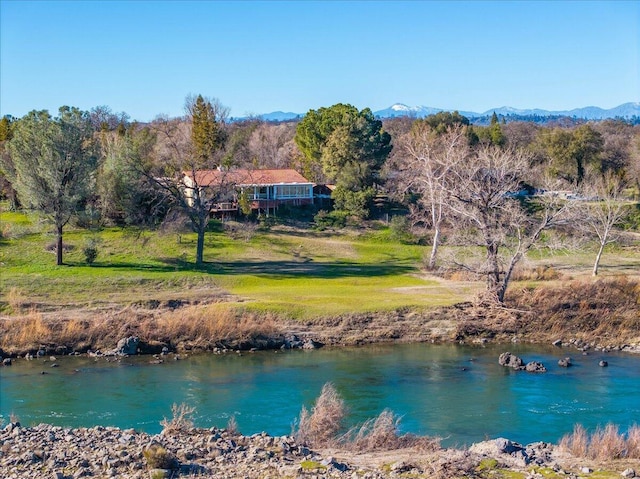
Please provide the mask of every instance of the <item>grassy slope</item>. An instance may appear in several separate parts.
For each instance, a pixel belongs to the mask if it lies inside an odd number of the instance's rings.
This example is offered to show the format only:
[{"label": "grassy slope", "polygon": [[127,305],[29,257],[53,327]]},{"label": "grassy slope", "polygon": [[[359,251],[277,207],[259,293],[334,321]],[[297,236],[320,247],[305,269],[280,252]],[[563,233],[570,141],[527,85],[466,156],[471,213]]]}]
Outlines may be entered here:
[{"label": "grassy slope", "polygon": [[270,232],[257,233],[250,241],[234,240],[222,232],[207,233],[205,252],[206,265],[198,271],[191,261],[195,251],[195,234],[164,234],[147,232],[138,235],[131,231],[116,228],[106,229],[94,235],[99,239],[99,257],[92,267],[85,265],[82,249],[91,232],[70,229],[65,235],[65,243],[72,248],[65,255],[65,266],[55,267],[53,254],[45,249],[53,240],[37,217],[5,212],[0,215],[5,240],[0,243],[0,299],[6,313],[17,303],[36,305],[42,310],[130,305],[152,301],[182,300],[214,303],[222,298],[243,309],[275,312],[287,317],[302,319],[353,312],[382,311],[402,307],[423,308],[452,304],[466,299],[474,289],[471,284],[421,279],[419,266],[424,247],[391,242],[384,231],[365,238],[344,233],[334,235],[313,231],[293,231],[275,228]]},{"label": "grassy slope", "polygon": [[[0,224],[3,234],[0,244],[0,311],[7,313],[17,304],[37,306],[40,311],[79,308],[125,307],[134,304],[148,304],[173,300],[206,303],[224,301],[225,305],[244,310],[277,313],[285,318],[304,319],[342,314],[390,310],[407,307],[417,309],[449,305],[470,299],[482,287],[481,283],[425,278],[420,271],[421,260],[427,247],[401,244],[384,228],[357,235],[352,232],[332,233],[276,227],[267,232],[258,232],[250,240],[234,239],[221,232],[207,233],[205,248],[205,267],[196,270],[192,262],[195,251],[195,235],[135,231],[116,228],[105,229],[95,235],[84,230],[69,229],[64,240],[72,249],[65,254],[65,266],[55,267],[53,253],[46,250],[55,240],[38,216],[0,211]],[[569,278],[588,276],[595,251],[585,249],[551,256],[545,251],[534,252],[526,263],[529,268],[544,263],[563,273],[560,284]],[[636,274],[640,271],[640,247],[632,242],[627,247],[609,247],[602,260],[601,275]],[[82,247],[91,236],[99,238],[99,256],[94,266],[85,265]],[[534,277],[513,284],[513,288],[536,286],[540,282]]]}]

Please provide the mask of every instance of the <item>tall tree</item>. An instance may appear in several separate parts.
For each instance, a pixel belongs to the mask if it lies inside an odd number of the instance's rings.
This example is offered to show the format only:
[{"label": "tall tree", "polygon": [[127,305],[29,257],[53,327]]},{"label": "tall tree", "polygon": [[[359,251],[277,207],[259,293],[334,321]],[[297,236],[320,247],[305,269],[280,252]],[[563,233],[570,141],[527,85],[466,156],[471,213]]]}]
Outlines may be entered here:
[{"label": "tall tree", "polygon": [[443,131],[424,123],[416,122],[412,131],[400,139],[400,147],[404,153],[398,167],[399,175],[397,176],[403,192],[417,195],[417,202],[411,205],[411,216],[415,222],[425,223],[433,230],[432,247],[427,266],[431,270],[435,269],[442,228],[450,198],[447,187],[448,177],[460,163],[466,161],[470,153],[465,128],[459,124],[454,125]]},{"label": "tall tree", "polygon": [[540,140],[550,159],[550,173],[571,183],[575,186],[579,186],[583,180],[588,168],[594,168],[602,171],[602,160],[601,155],[604,144],[602,135],[591,126],[587,124],[578,127],[573,130],[557,128],[547,132],[541,136]]},{"label": "tall tree", "polygon": [[[167,193],[188,218],[192,229],[197,235],[196,256],[196,265],[202,265],[204,261],[204,240],[212,208],[234,189],[229,180],[228,164],[222,164],[223,160],[222,156],[225,139],[224,123],[227,117],[228,109],[215,99],[208,99],[200,95],[196,97],[187,97],[185,104],[187,115],[185,120],[179,119],[158,118],[152,126],[158,136],[160,161],[156,170],[147,170],[145,174]],[[220,167],[219,173],[202,174],[207,171],[212,172]]]},{"label": "tall tree", "polygon": [[18,208],[19,204],[16,191],[14,187],[15,179],[15,168],[8,150],[8,144],[13,135],[13,127],[14,121],[13,117],[5,116],[0,121],[0,198],[6,198],[9,202],[10,208],[13,212]]},{"label": "tall tree", "polygon": [[58,265],[63,265],[63,229],[92,189],[97,158],[94,138],[88,114],[76,108],[65,107],[60,108],[58,117],[52,118],[47,111],[32,111],[16,123],[13,136],[9,143],[9,150],[14,164],[16,175],[16,187],[22,203],[33,207],[41,211],[53,222],[57,237],[56,248]]},{"label": "tall tree", "polygon": [[597,276],[601,259],[606,246],[616,242],[619,238],[616,232],[615,228],[623,219],[630,204],[624,197],[625,182],[617,175],[611,172],[603,174],[598,173],[587,176],[581,187],[582,201],[577,202],[574,209],[577,214],[574,224],[585,233],[596,238],[598,243],[598,249],[592,270],[592,275]]},{"label": "tall tree", "polygon": [[153,154],[156,138],[148,127],[140,128],[133,126],[122,133],[115,131],[102,131],[100,135],[101,157],[97,178],[97,189],[102,218],[121,225],[154,225],[162,220],[171,202],[156,185],[140,172],[153,161]]},{"label": "tall tree", "polygon": [[484,252],[484,260],[478,265],[463,264],[467,268],[486,278],[487,291],[499,302],[503,301],[515,267],[539,240],[543,231],[553,226],[563,219],[567,204],[551,196],[532,199],[535,213],[511,195],[520,189],[521,183],[528,173],[529,159],[523,151],[493,146],[485,146],[480,148],[464,162],[457,163],[448,177],[445,186],[451,199],[450,207],[456,218],[455,225],[458,231],[471,231],[471,244],[481,245]]},{"label": "tall tree", "polygon": [[368,215],[371,201],[375,194],[374,185],[380,181],[379,173],[392,148],[390,135],[382,129],[382,123],[375,119],[371,110],[367,108],[361,111],[350,105],[337,104],[328,108],[321,108],[317,111],[311,110],[297,126],[295,141],[307,160],[311,170],[314,164],[320,164],[326,179],[335,183],[336,187],[332,195],[337,209],[345,210],[354,215],[363,217]]}]

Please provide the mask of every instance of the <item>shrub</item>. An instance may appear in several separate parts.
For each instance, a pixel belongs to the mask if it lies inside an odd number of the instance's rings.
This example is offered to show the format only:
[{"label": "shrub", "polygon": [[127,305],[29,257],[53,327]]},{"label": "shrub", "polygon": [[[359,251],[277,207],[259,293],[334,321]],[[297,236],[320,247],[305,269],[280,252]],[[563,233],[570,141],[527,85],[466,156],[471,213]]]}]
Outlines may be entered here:
[{"label": "shrub", "polygon": [[183,403],[179,405],[175,403],[171,407],[172,413],[172,417],[169,421],[166,417],[159,423],[163,427],[162,434],[165,435],[184,433],[191,431],[194,426],[192,419],[192,415],[195,410],[196,409]]},{"label": "shrub", "polygon": [[580,424],[576,424],[572,433],[562,437],[559,444],[560,448],[561,448],[577,457],[587,457],[588,447],[588,442],[589,442],[587,433],[584,427]]},{"label": "shrub", "polygon": [[607,424],[603,430],[599,426],[591,437],[589,448],[589,456],[600,461],[612,459],[618,459],[624,457],[626,450],[626,442],[624,436],[619,433],[618,427],[612,424]]},{"label": "shrub", "polygon": [[155,443],[143,450],[143,455],[147,462],[148,469],[176,469],[178,465],[178,461],[174,455],[159,444]]},{"label": "shrub", "polygon": [[346,226],[348,214],[346,211],[341,211],[335,210],[331,212],[328,212],[324,210],[320,210],[314,217],[314,221],[317,228],[321,229],[333,227],[340,228]]},{"label": "shrub", "polygon": [[95,238],[90,238],[86,243],[83,249],[83,253],[87,264],[92,265],[95,261],[98,255],[98,247],[99,241]]},{"label": "shrub", "polygon": [[323,388],[310,413],[303,405],[298,422],[298,427],[294,434],[297,441],[316,446],[325,446],[332,443],[343,426],[343,422],[346,416],[346,408],[343,400],[335,388],[331,383],[326,383]]},{"label": "shrub", "polygon": [[363,452],[368,452],[386,450],[393,450],[410,447],[419,447],[425,449],[434,450],[439,448],[439,439],[418,436],[411,434],[399,434],[400,417],[395,415],[391,410],[386,409],[375,418],[365,421],[361,426],[353,428],[342,437],[341,441],[348,449]]},{"label": "shrub", "polygon": [[418,241],[415,236],[411,231],[410,224],[406,216],[401,216],[397,215],[392,217],[389,223],[389,227],[393,240],[397,241],[404,244],[414,244]]},{"label": "shrub", "polygon": [[395,417],[391,410],[385,409],[377,418],[368,420],[361,426],[357,430],[353,438],[350,442],[355,449],[361,451],[371,451],[394,448],[399,438],[398,431],[398,426],[400,421],[400,417]]},{"label": "shrub", "polygon": [[577,424],[574,428],[573,433],[563,436],[559,444],[560,448],[571,453],[576,457],[589,458],[601,461],[624,458],[632,458],[636,459],[640,458],[640,427],[634,424],[629,429],[626,435],[619,433],[618,427],[612,424],[608,424],[603,428],[599,427],[589,436],[583,426]]},{"label": "shrub", "polygon": [[232,415],[229,419],[227,423],[226,428],[227,432],[228,432],[233,435],[238,434],[238,426],[235,415]]},{"label": "shrub", "polygon": [[636,424],[630,427],[627,433],[627,457],[636,459],[640,459],[640,426]]}]

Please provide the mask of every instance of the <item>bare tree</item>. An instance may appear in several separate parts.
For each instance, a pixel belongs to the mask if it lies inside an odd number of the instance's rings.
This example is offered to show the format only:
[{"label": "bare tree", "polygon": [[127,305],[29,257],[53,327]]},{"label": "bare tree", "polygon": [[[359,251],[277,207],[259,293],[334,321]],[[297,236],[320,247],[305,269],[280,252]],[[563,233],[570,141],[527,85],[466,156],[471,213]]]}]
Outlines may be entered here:
[{"label": "bare tree", "polygon": [[291,154],[291,145],[296,145],[293,141],[295,134],[295,123],[284,123],[276,124],[262,123],[253,131],[249,139],[249,148],[256,162],[260,167],[273,168],[286,168],[291,166],[292,159]]},{"label": "bare tree", "polygon": [[400,145],[405,153],[400,161],[400,179],[403,184],[403,191],[418,194],[418,201],[412,208],[411,215],[414,221],[427,223],[433,231],[432,247],[427,267],[431,270],[435,269],[442,227],[451,191],[447,188],[448,178],[459,165],[466,160],[469,154],[469,149],[465,129],[459,125],[451,127],[444,134],[438,135],[429,125],[423,123],[401,138]]},{"label": "bare tree", "polygon": [[503,301],[515,267],[531,248],[538,242],[543,231],[557,224],[565,215],[567,203],[552,195],[537,196],[528,201],[535,204],[535,213],[526,207],[526,202],[515,198],[521,187],[521,182],[528,172],[529,158],[523,150],[509,149],[487,146],[479,149],[464,162],[458,162],[445,183],[446,193],[451,199],[449,206],[456,218],[456,228],[462,230],[468,228],[476,242],[484,250],[484,259],[479,265],[459,264],[486,278],[487,291],[499,302]]},{"label": "bare tree", "polygon": [[575,223],[580,230],[597,238],[598,244],[598,250],[592,271],[592,276],[597,276],[601,259],[606,246],[616,242],[619,238],[615,228],[625,216],[626,210],[630,203],[624,197],[623,192],[626,185],[617,174],[610,172],[595,175],[584,182],[581,192],[584,201],[580,201],[575,209],[577,216]]},{"label": "bare tree", "polygon": [[154,171],[147,171],[146,175],[167,192],[189,219],[192,230],[197,234],[196,265],[202,265],[203,259],[205,233],[209,222],[211,211],[232,192],[233,186],[229,180],[228,169],[222,165],[222,147],[225,140],[224,123],[227,117],[228,109],[222,106],[218,100],[199,97],[187,97],[185,108],[187,113],[184,119],[172,119],[161,117],[155,120],[152,126],[158,138],[158,151],[159,161]]}]

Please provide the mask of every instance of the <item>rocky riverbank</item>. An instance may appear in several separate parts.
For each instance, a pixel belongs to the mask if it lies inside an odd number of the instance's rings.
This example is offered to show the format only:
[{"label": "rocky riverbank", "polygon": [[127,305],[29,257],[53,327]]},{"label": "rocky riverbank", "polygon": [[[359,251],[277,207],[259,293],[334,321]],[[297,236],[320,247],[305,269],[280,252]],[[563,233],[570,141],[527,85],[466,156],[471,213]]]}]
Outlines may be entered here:
[{"label": "rocky riverbank", "polygon": [[[619,477],[633,478],[640,469],[640,460],[617,461],[600,468],[587,460],[575,458],[548,443],[538,443],[522,446],[505,439],[497,439],[476,444],[467,449],[407,449],[361,453],[357,454],[341,449],[312,450],[289,436],[273,437],[263,433],[247,436],[223,429],[193,429],[179,433],[154,435],[109,427],[100,427],[72,429],[42,424],[32,427],[23,427],[18,423],[10,423],[0,430],[0,472],[3,479],[74,479],[82,477],[137,479],[172,477],[194,477],[223,479],[318,478],[380,479],[385,478],[438,478],[461,477],[526,479],[596,477],[600,479]],[[156,462],[158,451],[163,452],[167,469],[161,469]]]}]

